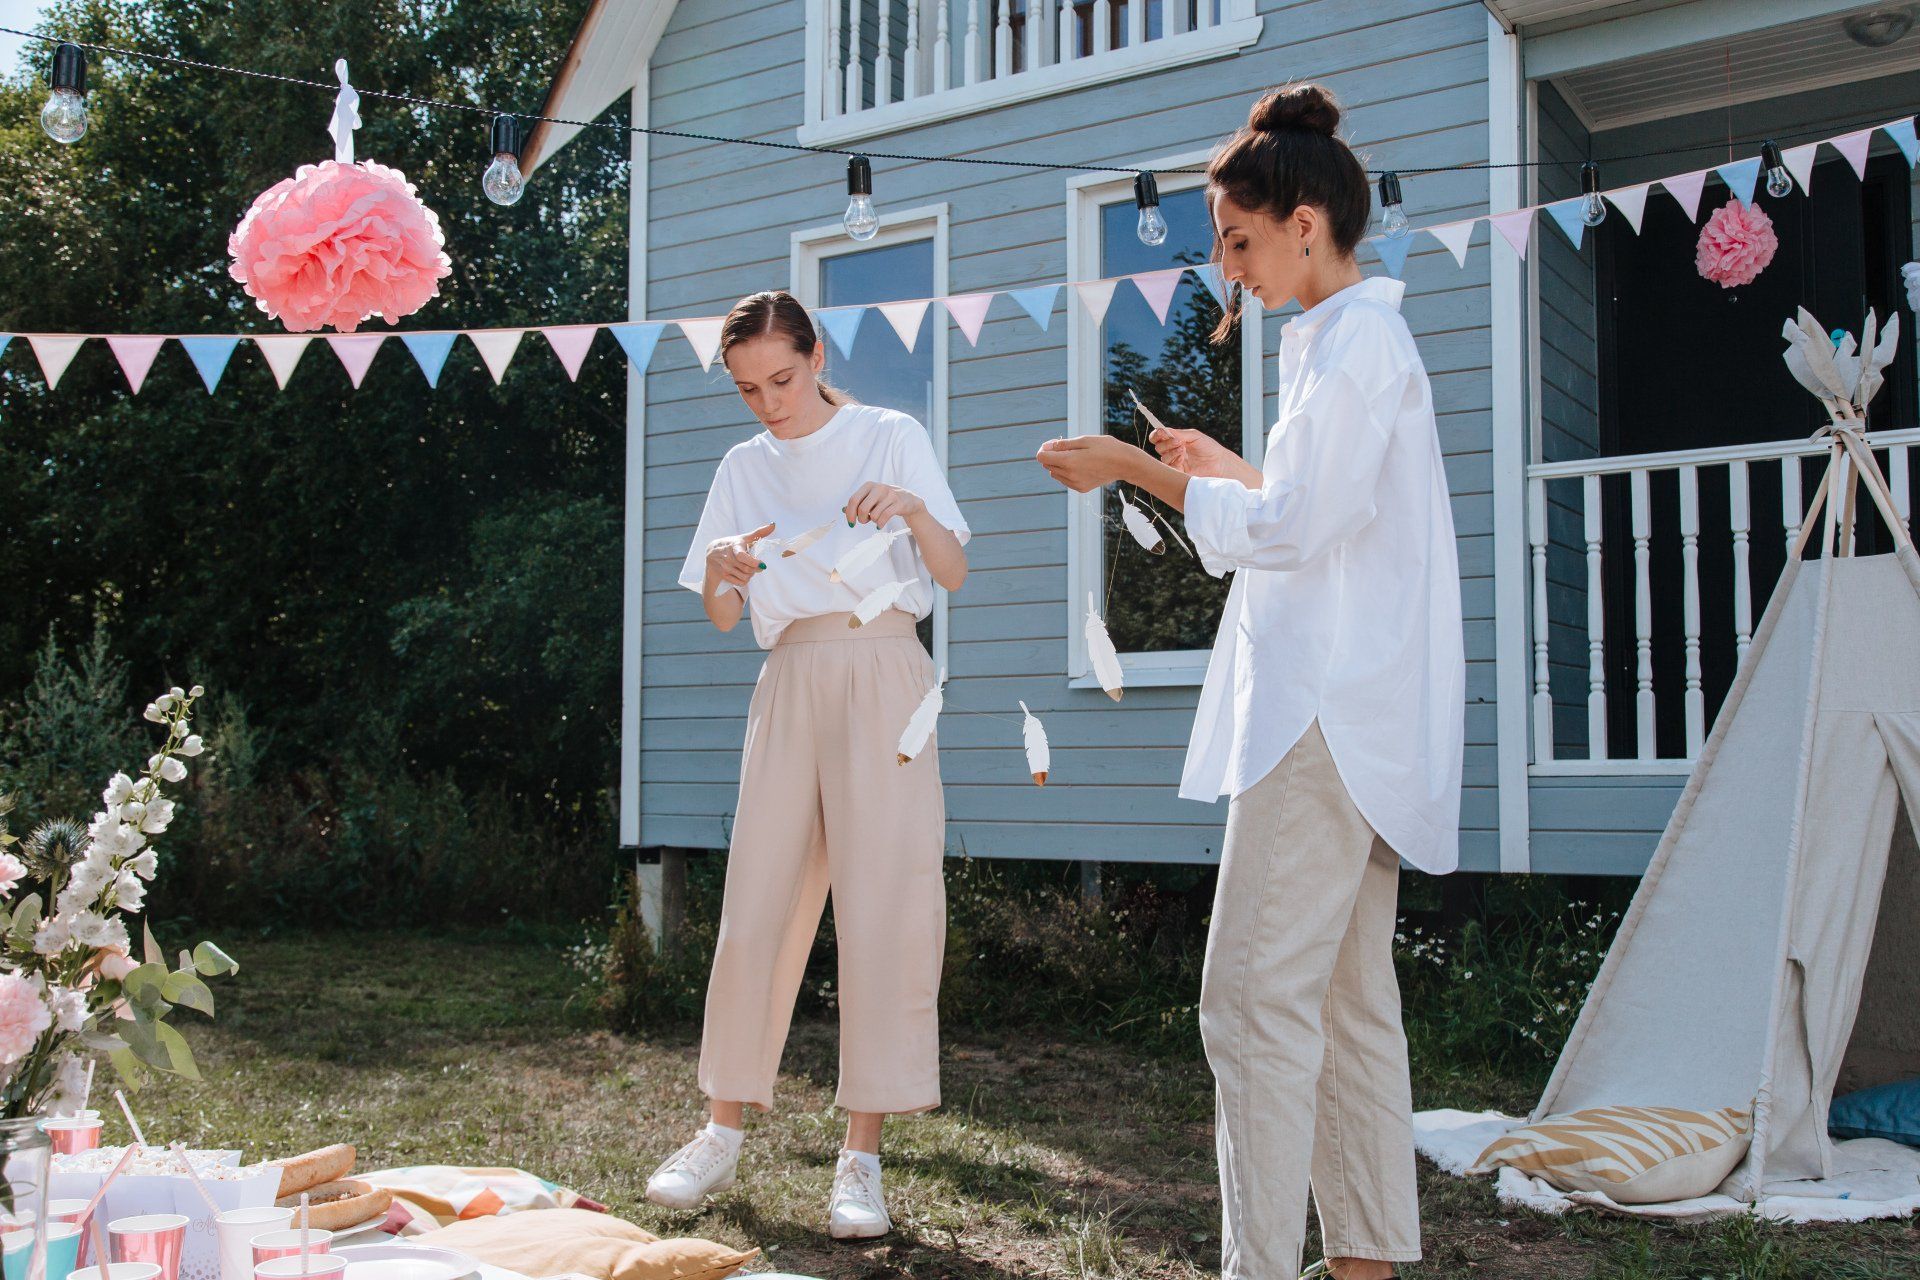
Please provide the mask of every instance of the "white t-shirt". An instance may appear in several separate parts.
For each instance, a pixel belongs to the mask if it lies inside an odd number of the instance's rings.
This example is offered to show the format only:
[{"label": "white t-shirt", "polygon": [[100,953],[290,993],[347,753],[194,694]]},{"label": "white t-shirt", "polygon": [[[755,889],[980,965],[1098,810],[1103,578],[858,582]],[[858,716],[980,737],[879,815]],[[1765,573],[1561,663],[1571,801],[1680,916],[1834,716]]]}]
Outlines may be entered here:
[{"label": "white t-shirt", "polygon": [[1460,583],[1454,527],[1428,379],[1399,307],[1404,285],[1376,277],[1339,290],[1284,326],[1280,354],[1280,417],[1267,440],[1261,489],[1249,489],[1236,479],[1194,478],[1185,489],[1186,526],[1208,572],[1235,575],[1197,709],[1180,795],[1204,801],[1242,793],[1274,769],[1317,716],[1341,777],[1361,814],[1401,857],[1420,869],[1441,874],[1457,867],[1465,681]]},{"label": "white t-shirt", "polygon": [[[884,407],[853,404],[841,406],[823,426],[803,437],[781,440],[764,430],[729,450],[720,462],[678,580],[696,593],[704,590],[707,548],[714,539],[747,533],[773,522],[775,538],[789,539],[832,521],[830,533],[793,557],[766,556],[767,570],[754,575],[747,587],[747,609],[758,645],[769,650],[790,621],[854,609],[869,592],[896,580],[909,584],[893,606],[922,619],[931,612],[935,596],[932,577],[911,534],[897,538],[878,561],[845,581],[834,583],[828,576],[836,561],[856,543],[877,535],[871,523],[847,528],[842,508],[863,484],[875,481],[908,490],[920,498],[933,518],[965,544],[971,535],[953,497],[926,430],[914,417]],[[905,520],[895,517],[880,532],[905,529]]]}]

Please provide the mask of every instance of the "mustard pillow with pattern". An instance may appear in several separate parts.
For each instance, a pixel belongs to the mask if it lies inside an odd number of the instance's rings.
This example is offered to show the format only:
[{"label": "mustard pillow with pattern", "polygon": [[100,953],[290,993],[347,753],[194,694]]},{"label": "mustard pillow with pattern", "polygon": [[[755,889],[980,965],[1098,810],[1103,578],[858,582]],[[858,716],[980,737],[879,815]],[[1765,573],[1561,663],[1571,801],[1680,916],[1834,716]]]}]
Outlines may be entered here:
[{"label": "mustard pillow with pattern", "polygon": [[1509,1131],[1483,1151],[1469,1173],[1484,1174],[1504,1165],[1540,1179],[1561,1190],[1600,1192],[1619,1204],[1667,1203],[1711,1194],[1744,1158],[1752,1137],[1751,1111],[1727,1107],[1710,1111],[1665,1107],[1600,1107],[1550,1117]]}]

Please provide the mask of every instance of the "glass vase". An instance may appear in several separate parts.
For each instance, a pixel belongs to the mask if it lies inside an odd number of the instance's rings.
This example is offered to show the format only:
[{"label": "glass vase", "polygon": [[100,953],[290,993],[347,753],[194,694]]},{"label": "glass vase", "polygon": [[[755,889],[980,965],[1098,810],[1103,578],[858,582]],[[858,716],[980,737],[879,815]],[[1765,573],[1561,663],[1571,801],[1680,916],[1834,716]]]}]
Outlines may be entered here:
[{"label": "glass vase", "polygon": [[46,1214],[49,1193],[51,1140],[39,1126],[38,1116],[0,1119],[0,1211],[0,1255],[4,1261],[4,1280],[65,1280],[72,1262],[51,1274],[46,1262],[48,1244]]}]

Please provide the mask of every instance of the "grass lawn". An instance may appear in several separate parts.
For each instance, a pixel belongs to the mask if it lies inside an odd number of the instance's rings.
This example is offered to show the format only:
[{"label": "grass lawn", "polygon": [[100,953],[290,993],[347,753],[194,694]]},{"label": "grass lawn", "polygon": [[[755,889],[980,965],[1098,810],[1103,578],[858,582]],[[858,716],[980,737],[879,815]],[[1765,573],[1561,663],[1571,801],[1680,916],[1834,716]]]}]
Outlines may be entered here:
[{"label": "grass lawn", "polygon": [[[830,1106],[837,1045],[831,1024],[797,1025],[776,1115],[753,1122],[740,1183],[698,1215],[667,1214],[640,1200],[645,1177],[699,1122],[693,1032],[641,1039],[595,1030],[570,1000],[575,985],[558,940],[503,932],[499,941],[374,934],[256,939],[220,934],[243,972],[216,984],[218,1022],[181,1014],[207,1079],[158,1083],[133,1098],[150,1140],[243,1146],[250,1160],[347,1140],[361,1146],[363,1168],[430,1162],[519,1165],[578,1189],[651,1230],[764,1248],[764,1268],[846,1280],[912,1276],[975,1280],[1125,1276],[1165,1280],[1215,1274],[1219,1244],[1209,1076],[1203,1062],[1153,1060],[1115,1046],[1049,1040],[1027,1032],[948,1038],[942,1110],[889,1126],[886,1160],[894,1236],[870,1247],[836,1245],[825,1237],[826,1198],[841,1125]],[[1920,1276],[1920,1228],[1911,1222],[1793,1231],[1743,1223],[1709,1229],[1663,1229],[1586,1217],[1565,1221],[1516,1216],[1497,1205],[1487,1187],[1424,1171],[1422,1193],[1429,1259],[1407,1277],[1852,1280]],[[1527,1092],[1494,1080],[1421,1083],[1421,1105],[1524,1105]],[[108,1141],[126,1140],[110,1109]]]}]

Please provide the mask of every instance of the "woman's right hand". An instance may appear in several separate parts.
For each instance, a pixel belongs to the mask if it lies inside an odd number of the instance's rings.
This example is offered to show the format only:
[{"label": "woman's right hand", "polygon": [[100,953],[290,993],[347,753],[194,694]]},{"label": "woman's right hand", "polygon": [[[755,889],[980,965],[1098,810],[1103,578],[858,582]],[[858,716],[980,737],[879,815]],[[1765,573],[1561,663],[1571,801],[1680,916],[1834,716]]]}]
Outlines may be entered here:
[{"label": "woman's right hand", "polygon": [[770,522],[751,532],[717,539],[710,543],[707,552],[707,567],[709,579],[716,584],[729,583],[744,588],[754,575],[767,567],[753,548],[755,543],[771,535],[775,526]]},{"label": "woman's right hand", "polygon": [[1214,438],[1198,430],[1162,427],[1154,429],[1148,438],[1164,464],[1190,476],[1228,478],[1239,478],[1246,465],[1243,459]]}]

